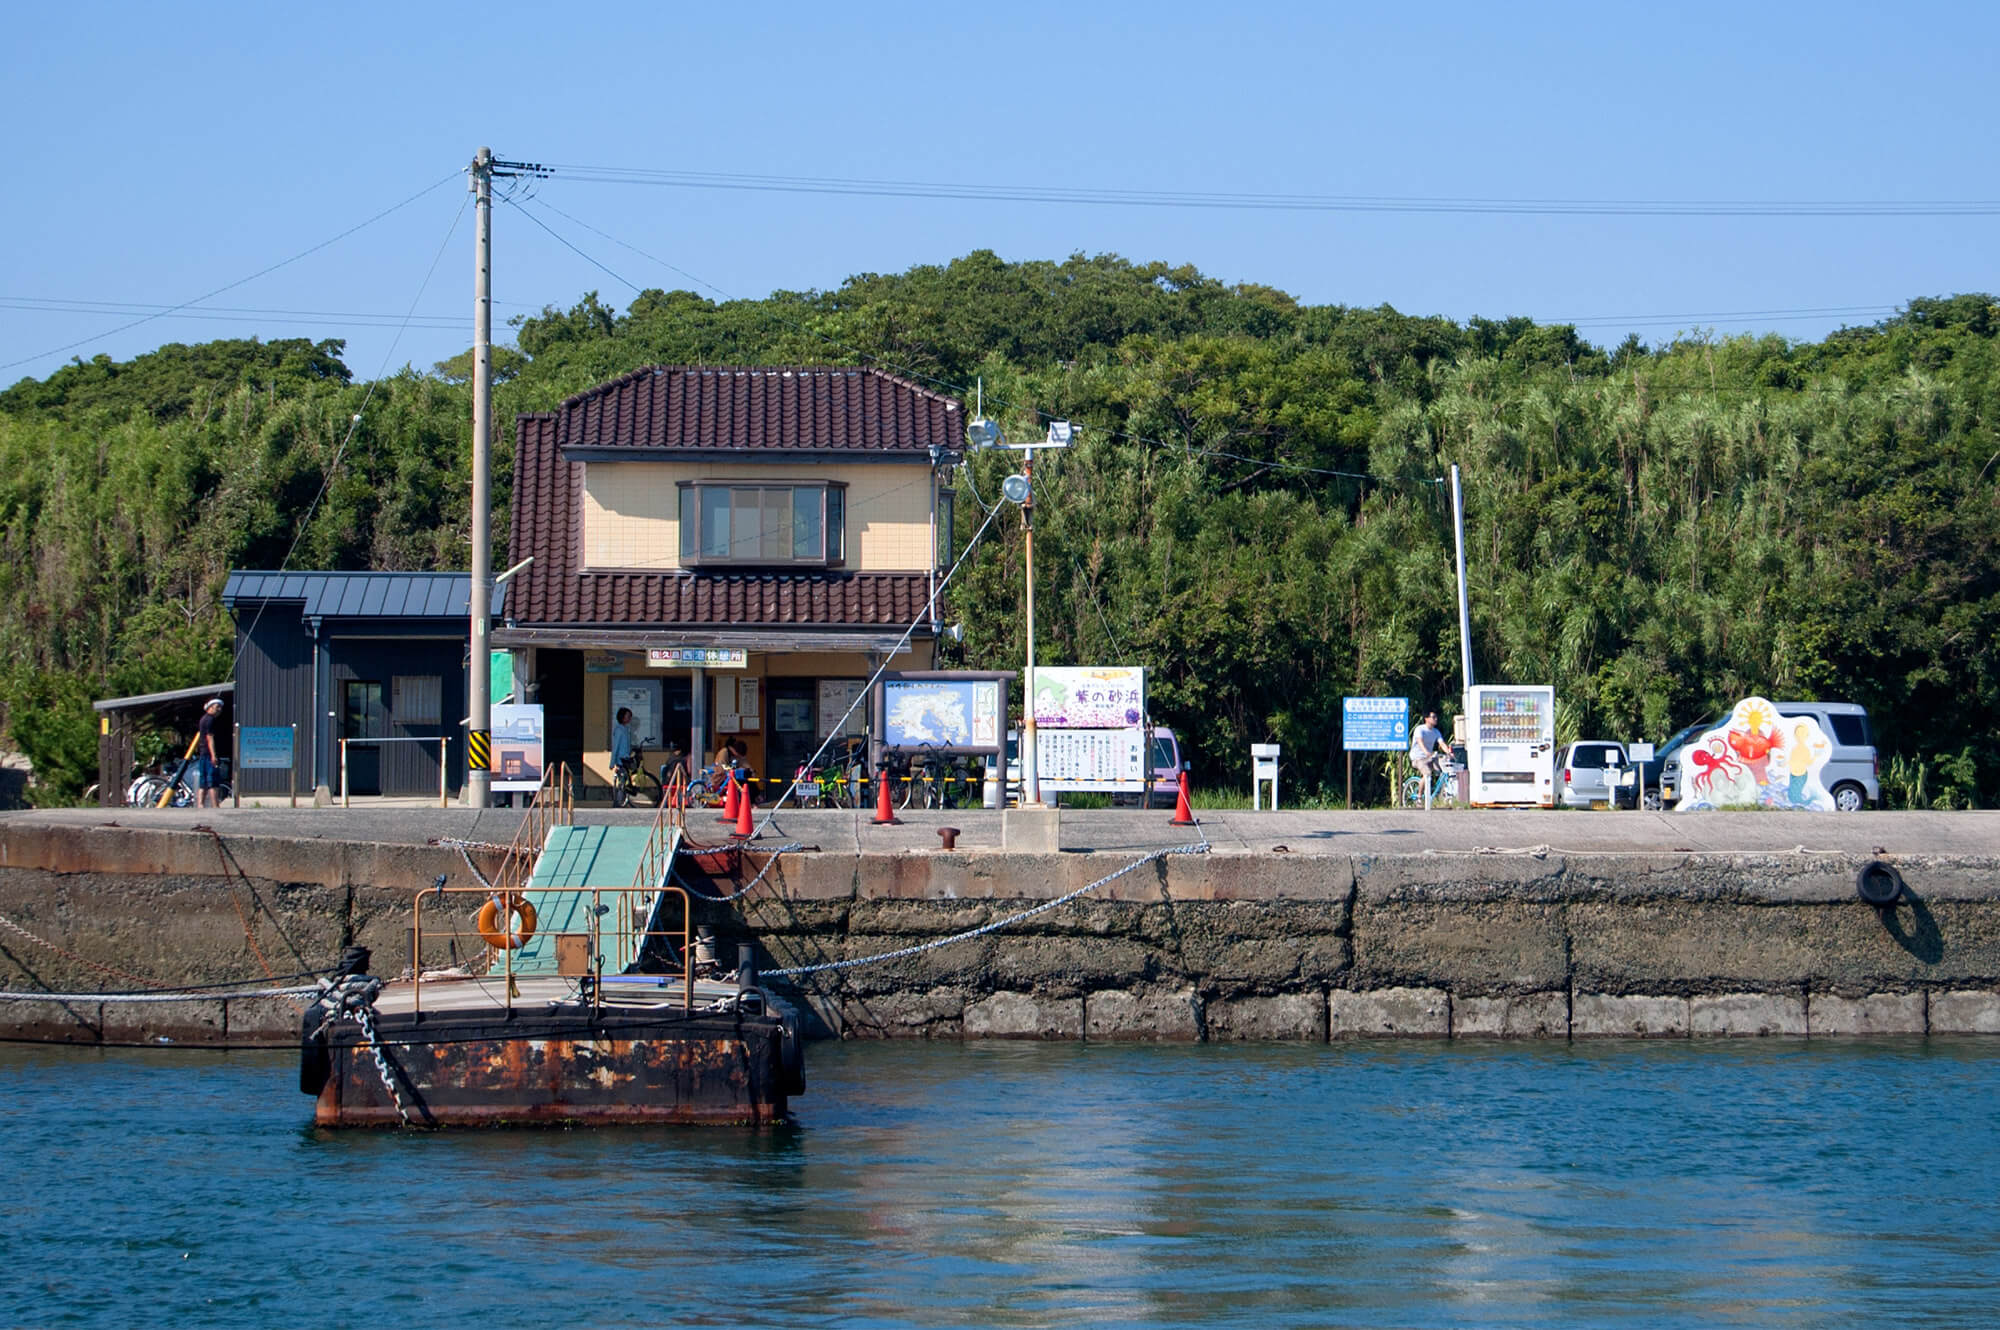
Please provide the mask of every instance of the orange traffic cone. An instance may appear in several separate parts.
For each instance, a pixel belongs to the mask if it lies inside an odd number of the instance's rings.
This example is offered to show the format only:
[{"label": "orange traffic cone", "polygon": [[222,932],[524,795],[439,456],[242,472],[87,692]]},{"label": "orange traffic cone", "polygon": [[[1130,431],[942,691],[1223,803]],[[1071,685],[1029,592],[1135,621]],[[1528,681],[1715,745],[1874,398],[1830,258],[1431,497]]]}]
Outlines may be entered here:
[{"label": "orange traffic cone", "polygon": [[898,820],[895,816],[891,800],[890,778],[886,774],[878,776],[878,794],[876,812],[872,822],[876,825],[897,824]]},{"label": "orange traffic cone", "polygon": [[721,814],[718,820],[732,823],[736,820],[739,792],[735,777],[734,768],[727,771]]},{"label": "orange traffic cone", "polygon": [[737,813],[734,828],[734,836],[746,841],[755,835],[752,810],[753,801],[747,786],[739,794],[737,805]]},{"label": "orange traffic cone", "polygon": [[1177,801],[1171,825],[1180,826],[1194,825],[1194,819],[1189,801],[1189,783],[1187,773],[1184,768],[1180,774]]}]

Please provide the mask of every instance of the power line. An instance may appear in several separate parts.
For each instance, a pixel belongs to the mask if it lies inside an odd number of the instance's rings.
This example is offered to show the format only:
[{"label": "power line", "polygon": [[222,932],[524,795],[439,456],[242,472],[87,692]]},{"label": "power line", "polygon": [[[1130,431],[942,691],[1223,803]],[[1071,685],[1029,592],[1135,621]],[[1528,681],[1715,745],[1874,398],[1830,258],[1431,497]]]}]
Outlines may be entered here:
[{"label": "power line", "polygon": [[[1249,458],[1217,450],[1196,448],[1154,439],[1128,431],[1100,430],[1108,436],[1157,448],[1181,451],[1186,455],[1210,457],[1266,467],[1291,473],[1351,479],[1379,484],[1402,483],[1436,484],[1436,480],[1413,481],[1378,477],[1364,473],[1317,467],[1282,460]],[[794,331],[817,339],[847,354],[880,365],[899,375],[964,397],[967,387],[890,361],[840,342],[821,331],[777,314],[776,318]],[[579,226],[731,301],[738,298],[708,281],[608,233],[538,197],[531,201]],[[534,221],[571,251],[637,292],[640,288],[578,247],[536,217]],[[1057,418],[1037,407],[1022,407],[997,399],[1001,407],[1031,411],[1039,421]]]},{"label": "power line", "polygon": [[2000,200],[1719,200],[1527,198],[1173,191],[1028,185],[963,184],[946,182],[682,171],[615,165],[557,164],[551,167],[565,181],[662,187],[967,201],[1266,211],[1553,216],[1775,217],[1979,217],[2000,215]]},{"label": "power line", "polygon": [[113,328],[36,354],[0,364],[0,372],[98,341],[190,307],[276,271],[322,250],[413,203],[461,174],[457,170],[387,208],[333,236],[293,255],[206,293]]}]

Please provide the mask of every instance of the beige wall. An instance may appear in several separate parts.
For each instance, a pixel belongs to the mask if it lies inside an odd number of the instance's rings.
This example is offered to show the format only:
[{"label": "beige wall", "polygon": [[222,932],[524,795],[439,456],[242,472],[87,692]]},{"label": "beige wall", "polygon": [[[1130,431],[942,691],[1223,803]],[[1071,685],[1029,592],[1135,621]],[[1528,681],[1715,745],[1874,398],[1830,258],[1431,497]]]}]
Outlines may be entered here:
[{"label": "beige wall", "polygon": [[930,474],[927,464],[768,464],[635,462],[589,462],[584,469],[584,567],[591,569],[671,569],[679,566],[679,485],[690,480],[724,480],[751,484],[846,483],[846,568],[858,571],[921,571],[930,566]]}]

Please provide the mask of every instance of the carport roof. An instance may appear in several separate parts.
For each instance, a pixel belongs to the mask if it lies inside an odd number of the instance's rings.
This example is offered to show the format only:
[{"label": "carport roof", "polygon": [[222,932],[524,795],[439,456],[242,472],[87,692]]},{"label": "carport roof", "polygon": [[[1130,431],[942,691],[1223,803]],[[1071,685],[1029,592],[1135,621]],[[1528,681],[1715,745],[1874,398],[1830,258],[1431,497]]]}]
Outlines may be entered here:
[{"label": "carport roof", "polygon": [[[245,602],[291,601],[301,603],[306,618],[466,618],[469,610],[470,573],[436,572],[280,572],[232,571],[223,591],[224,606],[232,611]],[[505,584],[494,588],[491,613],[497,617],[502,612]]]}]

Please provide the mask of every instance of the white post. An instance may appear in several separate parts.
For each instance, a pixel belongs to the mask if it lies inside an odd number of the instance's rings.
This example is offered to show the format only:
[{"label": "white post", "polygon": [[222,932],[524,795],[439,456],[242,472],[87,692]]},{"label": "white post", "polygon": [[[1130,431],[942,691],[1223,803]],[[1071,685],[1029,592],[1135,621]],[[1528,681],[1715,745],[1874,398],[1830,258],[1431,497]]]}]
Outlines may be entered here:
[{"label": "white post", "polygon": [[448,742],[446,736],[440,736],[440,808],[448,808],[448,780],[447,776]]},{"label": "white post", "polygon": [[345,737],[339,740],[341,802],[344,809],[351,806],[348,777],[348,741]]}]

